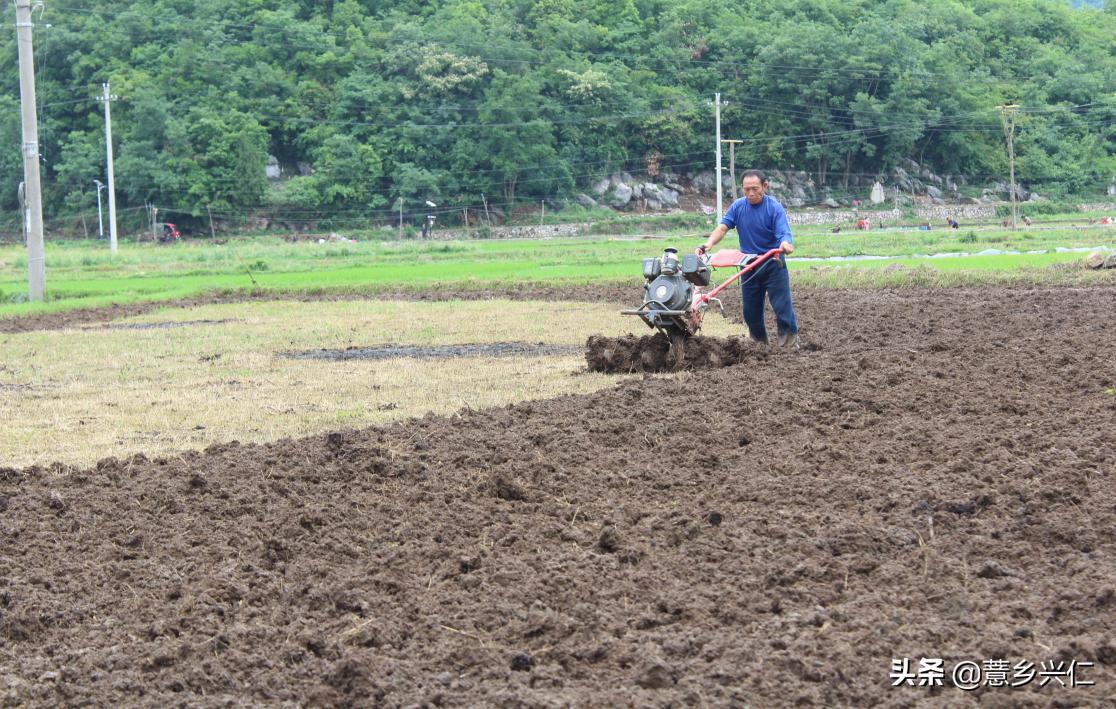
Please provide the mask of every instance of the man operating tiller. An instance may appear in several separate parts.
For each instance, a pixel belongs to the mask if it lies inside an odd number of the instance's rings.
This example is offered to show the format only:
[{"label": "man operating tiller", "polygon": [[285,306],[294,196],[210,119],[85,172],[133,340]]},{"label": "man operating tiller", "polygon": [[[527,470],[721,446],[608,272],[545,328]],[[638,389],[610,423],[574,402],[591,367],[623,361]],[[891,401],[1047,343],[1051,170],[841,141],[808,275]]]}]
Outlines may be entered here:
[{"label": "man operating tiller", "polygon": [[758,170],[748,170],[743,175],[741,184],[744,197],[734,202],[705,242],[697,248],[697,255],[703,255],[719,243],[730,229],[735,227],[738,233],[740,250],[746,254],[762,254],[773,249],[781,249],[782,253],[762,264],[742,281],[743,318],[752,339],[766,344],[768,340],[764,319],[764,294],[769,298],[776,317],[778,330],[777,339],[779,345],[788,348],[798,348],[798,327],[791,296],[789,277],[785,259],[794,249],[792,236],[784,207],[772,197],[765,194],[768,184],[762,172]]}]

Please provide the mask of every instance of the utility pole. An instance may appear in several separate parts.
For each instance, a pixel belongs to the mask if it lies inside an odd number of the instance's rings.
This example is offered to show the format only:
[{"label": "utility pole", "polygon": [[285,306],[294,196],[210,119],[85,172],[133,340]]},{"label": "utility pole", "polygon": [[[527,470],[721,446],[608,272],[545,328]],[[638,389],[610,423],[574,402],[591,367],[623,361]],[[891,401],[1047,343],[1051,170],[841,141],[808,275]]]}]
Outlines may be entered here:
[{"label": "utility pole", "polygon": [[734,203],[737,198],[737,183],[735,175],[735,145],[744,141],[738,140],[725,139],[722,142],[729,144],[730,150],[730,180],[732,184],[732,199]]},{"label": "utility pole", "polygon": [[99,234],[98,239],[103,240],[104,236],[101,191],[105,188],[105,184],[100,181],[95,179],[94,182],[97,188],[98,220],[99,229],[98,234]]},{"label": "utility pole", "polygon": [[43,301],[45,294],[45,254],[43,230],[36,102],[31,14],[33,9],[31,0],[15,0],[18,53],[20,81],[23,155],[25,179],[25,222],[27,233],[29,301]]},{"label": "utility pole", "polygon": [[401,195],[398,199],[399,215],[398,236],[401,240],[403,236],[403,199]]},{"label": "utility pole", "polygon": [[716,135],[716,167],[715,171],[716,181],[716,199],[717,203],[716,207],[717,221],[719,222],[722,216],[723,203],[722,202],[722,190],[721,129],[721,125],[720,110],[721,104],[720,97],[721,95],[718,91],[715,95],[715,113]]},{"label": "utility pole", "polygon": [[118,97],[110,93],[110,86],[107,82],[102,85],[103,89],[103,96],[98,99],[104,102],[105,124],[105,132],[107,167],[109,216],[110,228],[110,251],[112,255],[116,256],[118,243],[117,232],[113,153],[110,103]]},{"label": "utility pole", "polygon": [[1017,229],[1018,212],[1014,165],[1014,150],[1013,146],[1016,114],[1018,106],[1012,103],[1000,105],[1002,124],[1007,142],[1010,171],[1010,184],[1012,208],[1012,230]]},{"label": "utility pole", "polygon": [[486,217],[486,221],[490,228],[492,224],[486,198],[484,193],[481,194]]},{"label": "utility pole", "polygon": [[18,186],[17,191],[18,200],[23,218],[23,244],[27,247],[30,230],[30,210],[26,202],[26,183],[21,181]]}]

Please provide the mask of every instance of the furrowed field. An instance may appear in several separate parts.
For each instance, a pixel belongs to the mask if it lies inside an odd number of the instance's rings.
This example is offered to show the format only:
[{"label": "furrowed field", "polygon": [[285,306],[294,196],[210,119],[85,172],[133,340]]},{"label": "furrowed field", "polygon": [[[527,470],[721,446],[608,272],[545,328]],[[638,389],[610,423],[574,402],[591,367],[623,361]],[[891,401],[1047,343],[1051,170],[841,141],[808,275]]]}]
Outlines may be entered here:
[{"label": "furrowed field", "polygon": [[[820,227],[798,229],[791,269],[804,346],[792,352],[751,346],[736,365],[668,374],[603,374],[586,370],[584,344],[589,335],[650,334],[641,322],[618,313],[641,302],[640,260],[673,245],[689,252],[704,236],[701,230],[526,240],[400,240],[356,232],[356,242],[260,237],[163,245],[125,242],[114,260],[102,243],[48,243],[47,303],[27,304],[24,248],[0,246],[0,703],[7,705],[384,705],[1103,706],[1116,691],[1116,346],[1116,270],[1085,270],[1083,250],[1116,245],[1112,228],[1051,224],[1018,231],[984,227],[832,234]],[[729,291],[725,318],[708,315],[701,334],[729,339],[743,334],[738,291]],[[965,691],[953,670],[965,662],[996,673],[1002,659],[1008,683]],[[901,670],[942,659],[941,686],[905,685]]]}]

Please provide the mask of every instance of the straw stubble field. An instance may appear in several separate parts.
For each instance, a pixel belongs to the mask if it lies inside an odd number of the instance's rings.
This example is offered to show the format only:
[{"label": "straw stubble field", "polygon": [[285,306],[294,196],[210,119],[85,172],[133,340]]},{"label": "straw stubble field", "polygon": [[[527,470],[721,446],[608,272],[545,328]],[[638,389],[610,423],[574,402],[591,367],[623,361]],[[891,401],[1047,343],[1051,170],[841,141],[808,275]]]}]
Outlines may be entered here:
[{"label": "straw stubble field", "polygon": [[[581,347],[591,333],[624,333],[643,324],[620,316],[616,307],[600,303],[553,303],[505,300],[417,302],[367,300],[340,302],[254,302],[171,309],[122,320],[0,336],[0,462],[17,466],[54,461],[87,466],[108,455],[167,455],[225,441],[262,442],[349,427],[363,427],[430,413],[447,414],[463,408],[481,408],[571,393],[587,393],[614,384],[616,379],[586,372]],[[465,357],[381,357],[358,348],[396,347],[395,354],[415,353],[407,349],[471,344],[520,343],[517,348],[464,351]],[[731,331],[734,326],[719,318],[709,318],[710,331]],[[340,358],[312,358],[320,350],[338,350]]]}]

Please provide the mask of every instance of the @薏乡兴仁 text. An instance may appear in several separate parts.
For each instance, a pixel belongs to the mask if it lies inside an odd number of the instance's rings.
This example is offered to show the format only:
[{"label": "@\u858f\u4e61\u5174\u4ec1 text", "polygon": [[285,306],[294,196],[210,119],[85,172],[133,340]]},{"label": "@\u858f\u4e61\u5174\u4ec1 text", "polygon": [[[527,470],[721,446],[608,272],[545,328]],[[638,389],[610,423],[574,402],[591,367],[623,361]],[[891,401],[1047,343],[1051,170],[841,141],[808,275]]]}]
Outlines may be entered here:
[{"label": "@\u858f\u4e61\u5174\u4ec1 text", "polygon": [[998,687],[1019,688],[1033,683],[1041,687],[1047,686],[1078,687],[1093,686],[1094,682],[1084,679],[1086,669],[1093,666],[1093,662],[1049,660],[1036,663],[1024,660],[1014,662],[1002,659],[992,659],[979,662],[964,659],[948,666],[943,658],[919,658],[915,663],[909,658],[892,659],[890,678],[893,686],[931,687],[936,686],[951,686],[968,691],[982,687]]}]

